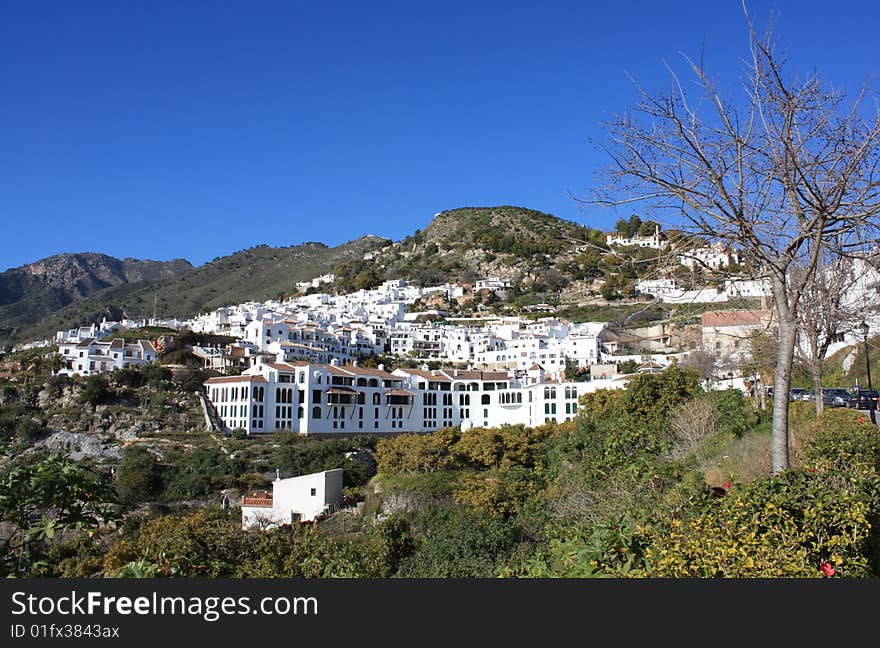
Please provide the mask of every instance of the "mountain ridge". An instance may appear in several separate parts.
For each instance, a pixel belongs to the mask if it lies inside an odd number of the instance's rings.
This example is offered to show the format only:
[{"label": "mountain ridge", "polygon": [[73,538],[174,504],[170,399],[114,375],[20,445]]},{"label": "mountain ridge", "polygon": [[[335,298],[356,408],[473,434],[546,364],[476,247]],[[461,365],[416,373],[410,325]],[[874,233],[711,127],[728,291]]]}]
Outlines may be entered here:
[{"label": "mountain ridge", "polygon": [[[503,205],[491,207],[463,207],[437,212],[425,228],[397,241],[371,234],[331,247],[316,240],[279,248],[262,244],[218,257],[202,265],[189,267],[165,277],[131,276],[136,281],[93,282],[68,302],[45,300],[50,306],[39,312],[10,312],[10,305],[0,305],[0,344],[51,337],[55,331],[107,319],[160,317],[185,319],[222,306],[254,300],[283,299],[297,295],[296,284],[331,272],[337,276],[331,290],[342,293],[378,286],[384,280],[401,278],[422,286],[450,283],[468,284],[493,275],[511,283],[512,294],[544,298],[569,290],[584,294],[595,290],[594,281],[613,269],[605,267],[601,252],[606,249],[605,232],[526,207]],[[56,255],[29,265],[36,265],[65,255]],[[76,254],[70,260],[82,261]]]}]

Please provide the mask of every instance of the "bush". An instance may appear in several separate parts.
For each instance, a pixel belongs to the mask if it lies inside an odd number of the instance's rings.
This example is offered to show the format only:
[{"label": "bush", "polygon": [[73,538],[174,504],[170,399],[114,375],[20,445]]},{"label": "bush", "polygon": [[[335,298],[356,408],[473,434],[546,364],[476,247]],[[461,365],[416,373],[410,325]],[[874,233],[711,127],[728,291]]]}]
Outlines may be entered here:
[{"label": "bush", "polygon": [[816,431],[804,454],[806,468],[787,471],[772,478],[734,487],[721,499],[706,495],[680,515],[648,524],[645,539],[650,546],[646,553],[649,576],[696,577],[775,577],[784,576],[821,577],[821,565],[828,563],[838,575],[848,577],[876,576],[880,571],[880,539],[876,530],[880,521],[880,443],[875,426],[854,412],[831,410],[814,422]]},{"label": "bush", "polygon": [[182,390],[188,392],[197,392],[202,390],[204,381],[209,377],[208,373],[200,369],[190,367],[174,372],[172,382]]},{"label": "bush", "polygon": [[398,575],[409,578],[486,578],[495,577],[500,569],[512,556],[522,539],[519,531],[513,523],[463,509],[455,508],[448,510],[430,510],[422,514],[420,521],[426,528],[413,555],[402,562]]},{"label": "bush", "polygon": [[519,465],[508,470],[466,474],[461,477],[454,491],[454,498],[456,502],[493,516],[504,518],[518,512],[524,501],[540,493],[544,486],[544,481],[532,470]]},{"label": "bush", "polygon": [[35,440],[45,429],[42,424],[30,417],[23,417],[15,427],[15,436],[23,443],[29,443]]},{"label": "bush", "polygon": [[445,428],[432,433],[423,435],[413,434],[405,434],[390,438],[380,440],[377,445],[376,456],[379,472],[385,473],[406,472],[432,472],[454,468],[457,463],[452,447],[460,438],[459,430],[452,428]]},{"label": "bush", "polygon": [[478,468],[495,468],[508,469],[514,466],[533,467],[545,451],[545,442],[557,428],[554,424],[547,424],[536,427],[527,427],[523,425],[504,425],[494,428],[472,428],[463,433],[454,446],[453,451],[463,462]]},{"label": "bush", "polygon": [[166,383],[171,380],[172,376],[171,370],[158,364],[148,364],[142,366],[140,370],[144,376],[145,382],[155,387],[161,387]]},{"label": "bush", "polygon": [[148,501],[155,497],[161,489],[162,482],[161,475],[161,468],[155,455],[144,446],[128,446],[124,451],[117,471],[116,482],[116,490],[122,502],[130,503]]},{"label": "bush", "polygon": [[144,385],[146,381],[144,373],[138,367],[129,366],[116,371],[112,375],[117,384],[124,387],[138,388]]},{"label": "bush", "polygon": [[80,396],[81,402],[96,406],[103,403],[109,394],[108,382],[105,376],[99,374],[90,376],[87,378],[85,386]]}]

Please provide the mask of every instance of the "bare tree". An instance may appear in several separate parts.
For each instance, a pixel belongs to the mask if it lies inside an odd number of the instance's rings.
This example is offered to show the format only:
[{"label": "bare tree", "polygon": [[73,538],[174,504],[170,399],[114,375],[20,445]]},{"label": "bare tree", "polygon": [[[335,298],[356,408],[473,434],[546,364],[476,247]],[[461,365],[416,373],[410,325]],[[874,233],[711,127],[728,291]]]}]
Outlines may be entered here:
[{"label": "bare tree", "polygon": [[683,57],[695,83],[687,90],[671,67],[671,91],[653,94],[637,85],[641,100],[629,111],[612,119],[606,126],[611,141],[603,147],[611,158],[609,187],[587,203],[617,206],[640,201],[662,218],[676,222],[680,228],[711,241],[727,242],[743,251],[750,277],[769,282],[778,332],[776,351],[771,454],[774,475],[789,466],[787,394],[789,390],[802,296],[822,254],[852,255],[876,242],[875,217],[880,210],[880,112],[866,105],[867,87],[850,102],[840,89],[828,86],[815,74],[801,80],[789,79],[783,69],[784,59],[775,51],[772,34],[773,16],[764,34],[757,31],[744,4],[750,46],[740,96],[725,96],[710,76],[703,61]]},{"label": "bare tree", "polygon": [[822,373],[829,348],[845,334],[860,331],[861,324],[870,313],[875,313],[880,305],[876,288],[869,283],[877,277],[872,263],[867,260],[825,254],[804,289],[798,314],[800,332],[796,348],[796,358],[810,373],[814,387],[817,415],[822,413],[824,408],[822,393]]},{"label": "bare tree", "polygon": [[[715,432],[717,428],[718,418],[714,404],[710,398],[704,397],[684,402],[673,411],[671,422],[675,437],[673,445],[668,457],[673,460],[680,461],[696,450],[703,440]],[[701,465],[707,457],[703,454],[698,453],[696,458]]]}]

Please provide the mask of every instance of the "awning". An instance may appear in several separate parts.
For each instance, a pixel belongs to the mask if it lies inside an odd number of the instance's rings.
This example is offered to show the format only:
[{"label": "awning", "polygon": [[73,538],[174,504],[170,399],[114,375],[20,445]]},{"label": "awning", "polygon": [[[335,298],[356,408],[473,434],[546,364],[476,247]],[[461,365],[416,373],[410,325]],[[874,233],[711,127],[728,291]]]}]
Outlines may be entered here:
[{"label": "awning", "polygon": [[334,386],[336,387],[332,387],[326,391],[327,394],[348,395],[356,395],[359,393],[355,390],[350,388],[344,387],[338,387]]},{"label": "awning", "polygon": [[406,390],[400,389],[391,389],[384,392],[385,396],[399,396],[414,397],[415,395],[414,393]]}]

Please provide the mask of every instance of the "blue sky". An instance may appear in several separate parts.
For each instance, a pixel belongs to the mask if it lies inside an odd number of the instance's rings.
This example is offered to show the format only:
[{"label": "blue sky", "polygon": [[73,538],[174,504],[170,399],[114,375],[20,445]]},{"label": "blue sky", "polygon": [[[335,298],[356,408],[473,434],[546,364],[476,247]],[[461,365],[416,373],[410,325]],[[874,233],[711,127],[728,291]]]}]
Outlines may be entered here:
[{"label": "blue sky", "polygon": [[[704,2],[378,2],[61,2],[0,0],[0,179],[0,271],[60,252],[98,251],[120,257],[163,259],[184,257],[196,265],[256,244],[285,245],[317,240],[333,245],[370,233],[397,240],[427,225],[436,212],[461,206],[520,205],[602,229],[610,229],[621,213],[584,207],[569,196],[587,196],[607,160],[591,141],[602,138],[601,120],[636,101],[627,71],[650,89],[669,85],[663,61],[677,62],[681,51],[696,55],[704,45],[706,60],[724,83],[734,83],[747,42],[739,0]],[[781,0],[748,4],[762,21],[773,3],[781,13],[776,32],[796,72],[818,68],[832,81],[851,89],[880,72],[880,3],[855,1]]]}]

